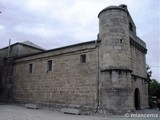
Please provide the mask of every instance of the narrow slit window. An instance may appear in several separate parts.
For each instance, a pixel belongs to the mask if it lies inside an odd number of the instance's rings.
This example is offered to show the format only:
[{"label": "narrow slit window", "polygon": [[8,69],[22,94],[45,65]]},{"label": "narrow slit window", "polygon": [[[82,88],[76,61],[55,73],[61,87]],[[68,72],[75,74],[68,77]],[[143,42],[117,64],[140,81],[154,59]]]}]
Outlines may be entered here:
[{"label": "narrow slit window", "polygon": [[133,33],[133,26],[130,22],[129,25],[130,32],[131,30]]},{"label": "narrow slit window", "polygon": [[47,63],[47,71],[52,71],[52,60],[49,60]]},{"label": "narrow slit window", "polygon": [[120,43],[124,42],[122,41],[124,40],[120,39]]},{"label": "narrow slit window", "polygon": [[33,71],[33,64],[29,64],[29,73],[32,73]]},{"label": "narrow slit window", "polygon": [[80,56],[80,62],[82,63],[86,63],[86,54],[84,54]]}]

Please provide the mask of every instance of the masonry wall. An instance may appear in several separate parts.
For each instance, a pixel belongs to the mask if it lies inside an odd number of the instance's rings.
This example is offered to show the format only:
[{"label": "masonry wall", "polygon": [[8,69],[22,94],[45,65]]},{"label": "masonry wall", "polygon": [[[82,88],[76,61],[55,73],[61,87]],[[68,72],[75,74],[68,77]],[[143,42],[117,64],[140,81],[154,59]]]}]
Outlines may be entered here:
[{"label": "masonry wall", "polygon": [[[86,106],[94,107],[96,103],[96,59],[95,44],[90,45],[75,47],[52,51],[28,57],[22,58],[16,60],[15,71],[15,81],[14,85],[15,85],[14,97],[17,101],[26,102],[40,103],[45,104],[49,104],[54,106],[67,106],[88,107]],[[47,71],[47,61],[51,59],[53,63],[52,71]],[[86,63],[80,63],[80,55],[86,54],[87,58]],[[29,74],[28,65],[32,63],[33,65],[33,72]]]},{"label": "masonry wall", "polygon": [[144,53],[141,51],[136,48],[138,47],[135,47],[135,46],[131,44],[130,47],[131,45],[131,68],[133,72],[132,73],[132,74],[145,78],[147,78],[146,66],[146,62],[145,53]]},{"label": "masonry wall", "polygon": [[[146,80],[139,78],[135,78],[137,79],[133,79],[133,97],[134,95],[135,90],[137,87],[140,93],[140,109],[148,108],[148,82]],[[134,100],[133,102],[135,102]]]},{"label": "masonry wall", "polygon": [[[148,106],[148,84],[147,77],[146,64],[146,60],[145,56],[146,52],[143,47],[139,45],[132,42],[130,45],[131,49],[130,48],[131,52],[131,62],[132,76],[132,80],[133,96],[134,96],[135,89],[138,88],[140,95],[140,107],[141,109],[149,107]],[[134,100],[133,102],[135,102]]]},{"label": "masonry wall", "polygon": [[17,52],[18,56],[23,55],[31,54],[41,52],[44,50],[37,49],[33,47],[29,47],[24,45],[19,45],[18,48]]},{"label": "masonry wall", "polygon": [[130,62],[129,57],[130,59],[130,54],[129,39],[128,41],[129,36],[129,32],[128,17],[126,11],[121,10],[117,9],[112,9],[114,10],[107,10],[99,15],[99,33],[102,40],[102,43],[100,47],[101,57],[100,56],[101,62],[100,60],[100,65],[102,69],[120,69],[118,68],[125,69],[130,69]]}]

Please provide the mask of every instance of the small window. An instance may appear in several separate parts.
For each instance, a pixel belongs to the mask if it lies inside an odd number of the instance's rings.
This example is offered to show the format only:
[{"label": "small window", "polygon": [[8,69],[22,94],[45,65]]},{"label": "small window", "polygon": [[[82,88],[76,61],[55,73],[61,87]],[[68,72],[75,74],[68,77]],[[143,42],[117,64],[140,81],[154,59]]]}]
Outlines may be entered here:
[{"label": "small window", "polygon": [[86,54],[84,54],[80,56],[80,62],[82,63],[86,63]]},{"label": "small window", "polygon": [[120,43],[124,42],[122,41],[124,40],[120,39]]},{"label": "small window", "polygon": [[49,60],[47,63],[47,71],[52,71],[52,60]]},{"label": "small window", "polygon": [[33,64],[29,64],[29,73],[32,73],[33,68]]}]

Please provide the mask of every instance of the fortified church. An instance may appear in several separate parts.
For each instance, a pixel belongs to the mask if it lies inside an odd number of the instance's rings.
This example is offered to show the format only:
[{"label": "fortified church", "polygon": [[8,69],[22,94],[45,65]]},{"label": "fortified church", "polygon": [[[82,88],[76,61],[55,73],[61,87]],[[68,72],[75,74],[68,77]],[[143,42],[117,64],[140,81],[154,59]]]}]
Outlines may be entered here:
[{"label": "fortified church", "polygon": [[137,109],[143,109],[148,107],[148,88],[146,66],[146,60],[145,56],[147,52],[146,45],[136,34],[136,27],[125,4],[117,6],[110,6],[105,8],[98,14],[99,24],[99,32],[97,37],[94,41],[90,41],[50,50],[45,50],[29,41],[19,43],[19,42],[0,49],[0,101],[12,101],[20,103],[32,103],[41,106],[57,108],[75,108],[84,111],[97,111],[101,110],[105,112],[112,112],[116,113],[131,112]]}]

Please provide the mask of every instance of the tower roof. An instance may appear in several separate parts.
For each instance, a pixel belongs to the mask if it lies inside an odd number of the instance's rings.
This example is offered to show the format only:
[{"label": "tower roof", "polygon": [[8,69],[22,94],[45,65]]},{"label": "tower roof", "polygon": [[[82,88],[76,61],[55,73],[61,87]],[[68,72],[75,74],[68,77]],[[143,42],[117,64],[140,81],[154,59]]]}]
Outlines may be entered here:
[{"label": "tower roof", "polygon": [[98,18],[102,12],[109,10],[115,9],[119,9],[124,11],[128,13],[127,14],[129,13],[127,7],[128,6],[124,4],[120,4],[122,5],[116,6],[111,5],[113,6],[109,6],[100,11],[99,15],[98,13]]}]

